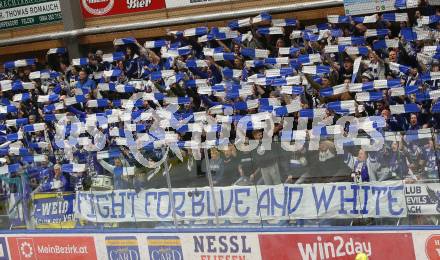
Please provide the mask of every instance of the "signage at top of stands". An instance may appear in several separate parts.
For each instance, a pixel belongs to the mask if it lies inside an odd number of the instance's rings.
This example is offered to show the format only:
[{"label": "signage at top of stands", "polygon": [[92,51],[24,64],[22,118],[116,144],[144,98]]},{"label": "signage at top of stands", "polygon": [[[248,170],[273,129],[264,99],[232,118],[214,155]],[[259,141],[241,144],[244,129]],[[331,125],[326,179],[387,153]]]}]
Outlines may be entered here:
[{"label": "signage at top of stands", "polygon": [[216,3],[225,2],[229,2],[232,0],[166,0],[166,7],[168,8],[185,7],[203,4]]},{"label": "signage at top of stands", "polygon": [[129,0],[125,1],[107,0],[81,0],[81,5],[83,14],[85,18],[89,18],[114,15],[155,10],[157,10],[165,8],[165,0]]},{"label": "signage at top of stands", "polygon": [[62,20],[61,9],[60,5],[59,0],[28,0],[26,1],[22,0],[16,1],[0,0],[0,29],[6,29],[40,24],[58,21]]}]

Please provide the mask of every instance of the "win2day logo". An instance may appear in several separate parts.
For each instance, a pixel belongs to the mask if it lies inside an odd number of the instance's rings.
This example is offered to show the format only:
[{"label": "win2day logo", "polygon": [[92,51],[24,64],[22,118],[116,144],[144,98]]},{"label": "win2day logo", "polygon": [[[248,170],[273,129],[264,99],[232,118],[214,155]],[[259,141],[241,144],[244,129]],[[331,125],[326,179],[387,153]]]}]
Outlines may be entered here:
[{"label": "win2day logo", "polygon": [[105,242],[107,250],[108,258],[110,260],[117,260],[121,259],[128,260],[140,260],[140,256],[138,244],[137,240],[135,236],[120,236],[116,237],[106,237]]},{"label": "win2day logo", "polygon": [[183,255],[181,243],[180,238],[176,236],[148,236],[147,239],[148,246],[150,258],[150,260],[160,260],[164,259],[171,260],[183,260]]}]

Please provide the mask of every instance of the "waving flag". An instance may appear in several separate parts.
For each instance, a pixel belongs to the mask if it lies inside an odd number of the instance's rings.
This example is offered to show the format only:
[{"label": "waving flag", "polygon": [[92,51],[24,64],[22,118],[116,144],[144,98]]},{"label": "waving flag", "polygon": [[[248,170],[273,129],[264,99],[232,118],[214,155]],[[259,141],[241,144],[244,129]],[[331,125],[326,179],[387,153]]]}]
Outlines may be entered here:
[{"label": "waving flag", "polygon": [[300,86],[282,86],[280,94],[298,95],[302,95],[304,92],[304,87]]},{"label": "waving flag", "polygon": [[12,105],[7,105],[9,106],[0,106],[0,114],[4,114],[13,113],[19,112],[18,111],[17,107],[16,107]]},{"label": "waving flag", "polygon": [[6,69],[12,69],[22,67],[30,66],[35,65],[36,61],[36,59],[21,59],[23,60],[9,61],[4,63],[5,70]]},{"label": "waving flag", "polygon": [[350,16],[331,15],[327,15],[327,19],[329,23],[341,24],[346,23],[344,24],[350,23]]},{"label": "waving flag", "polygon": [[282,27],[267,27],[265,28],[258,28],[257,31],[259,33],[262,35],[283,35],[284,33],[284,31]]},{"label": "waving flag", "polygon": [[377,22],[377,18],[376,15],[369,15],[371,16],[354,17],[352,17],[352,20],[357,23],[362,23],[366,24],[371,23],[375,23]]},{"label": "waving flag", "polygon": [[354,37],[338,37],[337,40],[339,45],[365,45],[365,38],[361,36],[356,36],[358,37],[352,36]]},{"label": "waving flag", "polygon": [[113,69],[115,70],[104,71],[103,76],[106,77],[117,77],[121,76],[122,72],[122,70],[118,69]]},{"label": "waving flag", "polygon": [[226,60],[233,61],[235,58],[235,53],[231,52],[226,52],[224,53],[214,53],[214,55],[212,56],[215,61],[221,61]]},{"label": "waving flag", "polygon": [[389,65],[390,69],[395,71],[399,71],[404,74],[408,74],[410,70],[410,68],[406,66],[401,65],[397,63],[391,62],[389,62]]},{"label": "waving flag", "polygon": [[234,20],[228,23],[228,25],[231,29],[235,30],[244,27],[249,27],[251,24],[250,18],[244,18],[246,19]]},{"label": "waving flag", "polygon": [[244,56],[252,58],[268,58],[269,54],[269,50],[262,49],[244,48],[241,50],[241,54]]},{"label": "waving flag", "polygon": [[329,97],[335,95],[342,94],[348,91],[348,85],[346,84],[340,84],[342,85],[337,85],[337,86],[320,89],[320,96],[325,97]]},{"label": "waving flag", "polygon": [[6,125],[9,126],[20,126],[28,124],[28,118],[20,118],[18,119],[14,119],[6,120]]},{"label": "waving flag", "polygon": [[58,72],[48,70],[44,70],[42,71],[35,71],[30,73],[29,75],[29,79],[32,80],[39,79],[43,79],[56,78],[60,76],[61,74]]},{"label": "waving flag", "polygon": [[400,96],[413,94],[417,92],[418,91],[418,87],[416,86],[407,86],[403,87],[393,88],[391,90],[391,96]]},{"label": "waving flag", "polygon": [[58,54],[64,54],[68,51],[67,50],[66,48],[52,48],[48,50],[47,55]]},{"label": "waving flag", "polygon": [[299,51],[299,48],[291,47],[280,47],[278,50],[279,54],[282,55],[290,55],[295,53]]},{"label": "waving flag", "polygon": [[183,32],[183,36],[187,37],[194,36],[199,36],[204,35],[208,33],[208,28],[206,27],[196,27],[198,28],[193,28],[184,30]]},{"label": "waving flag", "polygon": [[103,62],[109,62],[111,63],[116,61],[120,61],[125,59],[125,54],[122,52],[114,52],[116,53],[104,54],[102,58]]},{"label": "waving flag", "polygon": [[271,21],[272,18],[270,14],[268,13],[264,12],[260,14],[255,17],[252,18],[252,22],[253,24],[265,21]]},{"label": "waving flag", "polygon": [[406,41],[410,41],[423,40],[430,39],[430,33],[429,31],[421,30],[416,30],[412,28],[402,28],[401,30],[401,34]]},{"label": "waving flag", "polygon": [[23,131],[26,133],[41,131],[44,131],[46,127],[46,124],[44,123],[38,123],[34,124],[30,124],[23,126]]},{"label": "waving flag", "polygon": [[0,175],[4,175],[12,173],[18,172],[20,168],[20,164],[16,163],[18,164],[5,165],[0,167]]},{"label": "waving flag", "polygon": [[98,85],[98,89],[99,89],[102,91],[109,91],[123,93],[134,93],[136,90],[134,86],[121,84],[111,83],[99,83]]},{"label": "waving flag", "polygon": [[378,36],[381,37],[386,36],[391,32],[387,29],[367,29],[365,33],[365,38]]},{"label": "waving flag", "polygon": [[382,39],[384,40],[380,40],[373,42],[373,49],[376,50],[392,48],[398,48],[399,44],[399,40],[397,39]]},{"label": "waving flag", "polygon": [[382,18],[384,21],[399,22],[407,22],[408,20],[408,14],[406,13],[384,13],[383,15],[382,13]]},{"label": "waving flag", "polygon": [[64,164],[61,166],[61,170],[62,172],[71,173],[78,173],[86,171],[86,164],[79,164],[73,163],[75,164],[69,163],[71,164]]},{"label": "waving flag", "polygon": [[356,94],[356,101],[360,102],[377,101],[383,100],[383,93],[381,92],[362,92]]},{"label": "waving flag", "polygon": [[326,74],[330,73],[330,67],[328,66],[303,66],[303,73],[307,74],[311,74],[315,75],[320,74]]},{"label": "waving flag", "polygon": [[349,55],[359,55],[366,56],[369,52],[368,48],[363,46],[359,47],[348,46],[345,48],[345,52]]},{"label": "waving flag", "polygon": [[303,64],[307,64],[318,63],[322,62],[320,54],[310,54],[306,55],[300,55],[297,60],[298,60],[299,63]]},{"label": "waving flag", "polygon": [[126,37],[128,38],[123,38],[115,39],[113,43],[116,46],[124,45],[129,44],[134,44],[136,43],[136,39],[133,37]]},{"label": "waving flag", "polygon": [[242,74],[242,70],[238,70],[234,69],[224,68],[223,71],[223,76],[228,79],[236,78],[240,78]]},{"label": "waving flag", "polygon": [[347,45],[326,45],[324,48],[324,52],[327,53],[340,53],[344,52],[347,47]]},{"label": "waving flag", "polygon": [[57,94],[52,94],[50,95],[39,95],[37,101],[37,102],[41,103],[50,102],[54,102],[58,101],[58,100],[60,96]]},{"label": "waving flag", "polygon": [[15,102],[24,102],[31,99],[31,94],[29,93],[21,93],[23,94],[18,94],[14,95],[12,100]]},{"label": "waving flag", "polygon": [[390,105],[390,110],[392,114],[397,114],[412,113],[416,113],[420,112],[420,109],[417,104],[416,104],[410,103],[412,104],[394,105]]},{"label": "waving flag", "polygon": [[318,108],[314,109],[303,109],[299,111],[299,117],[304,118],[312,118],[321,117],[325,115],[327,109],[325,108]]},{"label": "waving flag", "polygon": [[272,19],[272,26],[279,27],[296,26],[298,22],[296,19],[290,18],[286,18],[288,19]]},{"label": "waving flag", "polygon": [[72,65],[77,66],[83,66],[87,65],[89,61],[88,62],[88,58],[78,58],[76,59],[72,59]]},{"label": "waving flag", "polygon": [[169,41],[162,39],[158,40],[150,41],[146,41],[144,44],[144,47],[148,49],[159,48],[166,46],[169,44]]}]

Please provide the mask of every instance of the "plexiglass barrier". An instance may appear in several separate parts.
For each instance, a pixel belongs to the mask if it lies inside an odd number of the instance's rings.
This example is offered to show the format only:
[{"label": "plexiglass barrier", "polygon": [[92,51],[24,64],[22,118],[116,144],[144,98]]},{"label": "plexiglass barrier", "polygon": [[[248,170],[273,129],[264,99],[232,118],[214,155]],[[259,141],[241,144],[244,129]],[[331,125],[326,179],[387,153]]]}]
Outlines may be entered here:
[{"label": "plexiglass barrier", "polygon": [[269,147],[251,137],[243,144],[225,144],[194,149],[179,145],[175,147],[145,147],[140,153],[149,163],[149,168],[142,164],[128,149],[115,146],[103,152],[76,151],[76,163],[86,165],[86,169],[75,170],[76,166],[61,165],[61,178],[35,177],[30,169],[25,167],[15,176],[2,179],[2,193],[0,203],[0,228],[5,229],[64,229],[83,228],[104,229],[127,228],[164,228],[279,227],[386,225],[437,225],[440,213],[439,157],[438,152],[439,134],[430,128],[415,131],[383,133],[383,144],[373,151],[367,148],[375,141],[367,135],[339,142],[330,135],[322,135],[317,139],[309,133],[290,142],[284,142],[281,136],[274,138]]}]

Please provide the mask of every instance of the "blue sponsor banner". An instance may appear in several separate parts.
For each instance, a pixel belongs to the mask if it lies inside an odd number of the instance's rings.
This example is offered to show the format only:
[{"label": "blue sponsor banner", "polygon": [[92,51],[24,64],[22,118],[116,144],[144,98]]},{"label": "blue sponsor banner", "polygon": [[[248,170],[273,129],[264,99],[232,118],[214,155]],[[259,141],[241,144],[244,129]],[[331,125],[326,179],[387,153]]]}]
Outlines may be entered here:
[{"label": "blue sponsor banner", "polygon": [[117,260],[121,259],[126,260],[139,260],[140,258],[139,248],[136,236],[112,236],[105,238],[105,242],[107,250],[108,260]]},{"label": "blue sponsor banner", "polygon": [[65,194],[59,193],[40,193],[34,195],[33,200],[34,208],[33,215],[37,228],[74,228],[76,223],[74,213],[74,207],[75,195],[72,193]]},{"label": "blue sponsor banner", "polygon": [[181,242],[179,236],[148,236],[147,241],[150,258],[150,260],[159,260],[166,259],[179,260],[183,260],[183,254]]},{"label": "blue sponsor banner", "polygon": [[[217,217],[222,220],[274,220],[333,218],[379,218],[388,217],[401,218],[407,215],[403,183],[398,181],[359,184],[351,183],[336,183],[292,185],[214,187],[214,193],[210,188],[186,189],[174,189],[172,193],[177,218],[181,220],[213,220]],[[171,206],[170,194],[167,189],[146,190],[138,193],[132,190],[105,191],[92,193],[88,192],[78,192],[76,212],[80,218],[91,222],[106,223],[111,222],[154,221],[173,221],[173,210]]]}]

